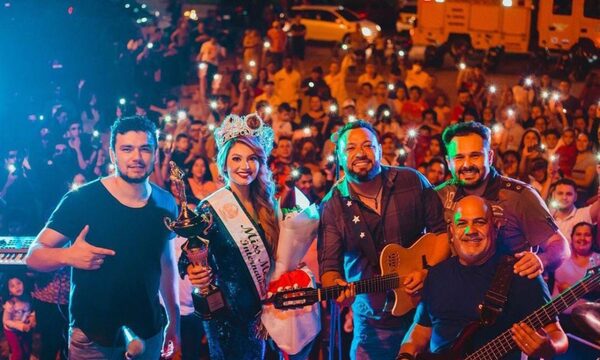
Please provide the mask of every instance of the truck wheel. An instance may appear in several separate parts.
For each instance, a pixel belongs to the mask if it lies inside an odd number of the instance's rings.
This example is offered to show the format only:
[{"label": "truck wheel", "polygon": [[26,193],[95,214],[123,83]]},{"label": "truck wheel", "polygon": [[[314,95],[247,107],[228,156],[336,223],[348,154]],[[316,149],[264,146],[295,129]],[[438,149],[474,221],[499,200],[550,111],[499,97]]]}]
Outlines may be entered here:
[{"label": "truck wheel", "polygon": [[426,66],[429,66],[437,68],[441,68],[443,64],[443,58],[444,52],[442,48],[439,48],[432,45],[428,45],[425,50],[424,58]]},{"label": "truck wheel", "polygon": [[593,43],[586,41],[579,41],[570,49],[570,53],[572,60],[572,72],[576,80],[583,80],[587,75],[591,69],[593,63],[596,61],[598,53]]},{"label": "truck wheel", "polygon": [[472,49],[472,46],[469,39],[462,36],[456,36],[448,40],[448,50],[451,55],[457,63],[461,61]]}]

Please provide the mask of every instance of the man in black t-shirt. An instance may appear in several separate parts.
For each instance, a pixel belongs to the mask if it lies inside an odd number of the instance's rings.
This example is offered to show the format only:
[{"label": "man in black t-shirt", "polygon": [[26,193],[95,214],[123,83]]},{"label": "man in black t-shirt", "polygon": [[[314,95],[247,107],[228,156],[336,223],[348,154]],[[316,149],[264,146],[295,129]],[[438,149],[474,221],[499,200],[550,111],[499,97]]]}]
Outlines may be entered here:
[{"label": "man in black t-shirt", "polygon": [[291,44],[291,52],[292,56],[302,61],[304,60],[305,50],[305,46],[306,26],[301,23],[301,16],[298,12],[295,17],[293,22],[289,29]]},{"label": "man in black t-shirt", "polygon": [[[448,350],[463,328],[472,322],[480,320],[478,305],[482,303],[495,275],[500,258],[496,250],[496,223],[492,215],[492,208],[482,198],[470,195],[458,200],[452,223],[449,227],[451,244],[457,256],[447,259],[431,269],[425,281],[421,299],[412,325],[403,342],[398,359],[414,359],[415,354],[431,349],[435,353],[442,353]],[[479,330],[471,339],[472,350],[477,350],[506,330],[511,329],[512,337],[516,345],[513,350],[504,347],[494,349],[494,355],[500,359],[521,359],[519,349],[530,357],[541,357],[548,359],[566,351],[568,343],[566,336],[557,321],[547,324],[540,333],[521,321],[531,313],[540,308],[549,300],[548,288],[540,275],[533,279],[513,275],[508,293],[508,299],[500,314],[494,323]]]},{"label": "man in black t-shirt", "polygon": [[[157,150],[155,127],[148,119],[141,117],[119,119],[111,129],[111,158],[116,170],[115,175],[93,181],[65,195],[30,249],[26,260],[29,267],[40,272],[54,271],[65,266],[72,266],[70,314],[70,334],[69,359],[107,359],[126,352],[121,333],[124,325],[145,341],[145,351],[136,359],[158,359],[161,349],[166,353],[179,347],[179,308],[176,289],[176,265],[172,241],[174,234],[164,226],[164,217],[176,218],[177,205],[169,193],[149,182]],[[159,289],[165,304],[168,318],[163,340],[164,312],[159,300]]]}]

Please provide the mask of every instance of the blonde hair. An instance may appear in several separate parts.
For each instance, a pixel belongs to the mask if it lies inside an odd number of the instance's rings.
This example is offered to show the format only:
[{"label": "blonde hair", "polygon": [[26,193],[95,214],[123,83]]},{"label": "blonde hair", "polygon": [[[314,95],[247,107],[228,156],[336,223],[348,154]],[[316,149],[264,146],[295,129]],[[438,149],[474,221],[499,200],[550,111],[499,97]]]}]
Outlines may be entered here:
[{"label": "blonde hair", "polygon": [[279,234],[279,229],[275,207],[275,186],[272,177],[271,171],[267,164],[267,155],[256,137],[241,136],[233,139],[225,143],[219,151],[217,155],[217,164],[224,179],[229,182],[227,174],[227,157],[232,147],[237,143],[241,143],[249,147],[258,157],[260,163],[256,179],[250,184],[251,200],[253,206],[258,216],[258,219],[265,232],[267,242],[275,258],[277,249]]}]

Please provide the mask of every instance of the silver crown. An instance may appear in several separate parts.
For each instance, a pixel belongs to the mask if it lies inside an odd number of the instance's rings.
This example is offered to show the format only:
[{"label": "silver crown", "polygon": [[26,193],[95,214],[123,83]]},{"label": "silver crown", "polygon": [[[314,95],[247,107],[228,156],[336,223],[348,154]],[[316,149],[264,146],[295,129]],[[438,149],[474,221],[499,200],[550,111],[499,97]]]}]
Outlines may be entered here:
[{"label": "silver crown", "polygon": [[257,137],[267,156],[271,153],[273,147],[274,135],[272,128],[265,124],[258,114],[253,113],[245,116],[240,116],[233,114],[228,115],[224,120],[221,126],[215,130],[214,137],[219,150],[230,140],[240,137]]}]

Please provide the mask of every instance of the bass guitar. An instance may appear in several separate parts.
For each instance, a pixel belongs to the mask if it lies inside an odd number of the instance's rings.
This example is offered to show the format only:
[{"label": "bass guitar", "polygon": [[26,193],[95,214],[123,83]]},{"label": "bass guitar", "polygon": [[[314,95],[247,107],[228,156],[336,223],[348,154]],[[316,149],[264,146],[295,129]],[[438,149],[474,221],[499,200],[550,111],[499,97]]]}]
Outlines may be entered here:
[{"label": "bass guitar", "polygon": [[[483,346],[473,352],[468,352],[470,340],[481,326],[479,322],[475,322],[466,326],[448,352],[441,354],[435,354],[423,353],[416,356],[416,360],[498,360],[517,348],[510,329],[507,330]],[[600,265],[587,271],[586,276],[577,283],[566,290],[546,304],[526,317],[522,321],[534,329],[539,329],[555,321],[556,316],[563,312],[569,307],[574,304],[586,294],[598,288],[600,284]]]},{"label": "bass guitar", "polygon": [[[409,248],[405,248],[397,244],[389,244],[384,247],[380,256],[380,263],[381,275],[367,279],[353,282],[357,294],[368,293],[378,293],[391,291],[395,294],[395,299],[390,311],[392,315],[397,316],[403,315],[415,308],[421,298],[417,295],[412,296],[404,291],[403,278],[408,274],[415,271],[424,269],[428,265],[427,258],[438,241],[435,234],[429,233],[423,236]],[[277,293],[267,300],[266,303],[271,303],[278,309],[291,309],[311,305],[317,302],[337,298],[348,286],[335,285],[330,287],[322,288],[305,288],[285,290]]]}]

